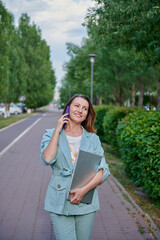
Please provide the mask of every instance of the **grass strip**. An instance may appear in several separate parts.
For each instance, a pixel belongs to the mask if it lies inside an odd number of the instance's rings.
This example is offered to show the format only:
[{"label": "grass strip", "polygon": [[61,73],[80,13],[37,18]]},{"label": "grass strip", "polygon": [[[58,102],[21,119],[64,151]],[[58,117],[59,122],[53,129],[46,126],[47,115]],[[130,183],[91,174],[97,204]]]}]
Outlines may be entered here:
[{"label": "grass strip", "polygon": [[29,117],[31,114],[29,114],[25,113],[27,114],[17,115],[13,115],[7,118],[4,118],[2,115],[0,118],[0,129],[1,129],[10,125],[22,119]]},{"label": "grass strip", "polygon": [[[110,170],[112,174],[124,187],[129,194],[140,208],[146,213],[147,213],[159,229],[160,229],[160,201],[156,201],[145,195],[145,193],[143,193],[141,189],[137,188],[130,178],[126,175],[123,162],[120,160],[120,156],[116,155],[116,153],[112,151],[112,150],[111,146],[105,143],[103,143],[103,146],[105,153],[106,160],[109,165]],[[150,227],[148,222],[146,221],[149,227]],[[140,192],[143,195],[139,195]]]}]

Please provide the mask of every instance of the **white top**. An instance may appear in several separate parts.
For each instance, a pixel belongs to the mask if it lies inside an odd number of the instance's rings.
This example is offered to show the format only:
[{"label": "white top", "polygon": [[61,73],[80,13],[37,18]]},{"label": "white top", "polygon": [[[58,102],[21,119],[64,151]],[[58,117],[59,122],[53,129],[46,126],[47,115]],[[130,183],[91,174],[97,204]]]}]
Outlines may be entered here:
[{"label": "white top", "polygon": [[81,141],[81,139],[82,135],[77,137],[74,137],[66,135],[67,138],[69,143],[71,154],[71,155],[72,160],[73,166],[76,158],[76,157],[78,154]]}]

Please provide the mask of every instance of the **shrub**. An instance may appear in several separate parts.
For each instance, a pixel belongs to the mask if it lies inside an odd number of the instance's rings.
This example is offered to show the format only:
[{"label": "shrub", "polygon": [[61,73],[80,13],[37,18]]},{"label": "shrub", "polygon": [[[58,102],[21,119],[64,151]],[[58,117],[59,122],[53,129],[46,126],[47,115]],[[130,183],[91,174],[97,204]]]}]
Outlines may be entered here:
[{"label": "shrub", "polygon": [[119,121],[122,119],[131,112],[135,111],[134,110],[134,108],[120,107],[115,107],[106,112],[106,113],[103,120],[103,126],[105,137],[105,141],[112,146],[112,149],[118,151],[118,147],[116,133],[116,129]]},{"label": "shrub", "polygon": [[135,184],[144,188],[145,192],[153,198],[157,200],[160,196],[160,112],[154,111],[140,111],[131,114],[124,119],[118,126],[116,131],[118,144],[119,144],[120,148],[121,157],[124,162],[125,170],[135,183]]},{"label": "shrub", "polygon": [[97,134],[100,138],[101,141],[105,141],[105,139],[103,127],[103,119],[105,115],[105,113],[112,107],[110,106],[97,106],[95,107],[94,108],[94,109],[96,113],[97,117],[96,115],[95,127],[97,130]]}]

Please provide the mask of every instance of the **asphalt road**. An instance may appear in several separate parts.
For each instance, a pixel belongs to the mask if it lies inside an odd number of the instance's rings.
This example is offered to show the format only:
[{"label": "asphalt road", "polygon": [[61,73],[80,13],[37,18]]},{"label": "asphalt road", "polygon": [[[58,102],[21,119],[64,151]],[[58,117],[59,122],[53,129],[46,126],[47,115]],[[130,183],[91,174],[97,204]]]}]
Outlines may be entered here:
[{"label": "asphalt road", "polygon": [[6,128],[2,129],[0,129],[0,153],[3,150],[15,139],[25,130],[29,127],[46,113],[45,112],[44,110],[43,112],[35,114],[30,117],[20,120],[22,121],[17,122],[10,127],[10,126]]}]

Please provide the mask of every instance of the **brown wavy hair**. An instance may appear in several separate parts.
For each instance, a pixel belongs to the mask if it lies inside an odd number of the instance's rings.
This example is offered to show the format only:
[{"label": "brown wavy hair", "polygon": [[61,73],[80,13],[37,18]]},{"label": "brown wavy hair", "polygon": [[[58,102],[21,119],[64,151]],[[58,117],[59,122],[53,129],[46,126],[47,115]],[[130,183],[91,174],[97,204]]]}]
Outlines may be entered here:
[{"label": "brown wavy hair", "polygon": [[72,102],[75,98],[79,97],[84,99],[87,100],[88,104],[89,102],[89,107],[87,116],[86,118],[81,124],[85,129],[85,130],[89,132],[96,133],[96,129],[94,127],[94,123],[96,118],[96,114],[91,103],[89,98],[86,96],[82,94],[75,94],[75,95],[71,97],[69,101],[67,103],[64,109],[62,114],[65,114],[66,108],[71,105]]}]

